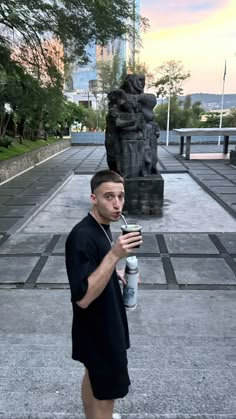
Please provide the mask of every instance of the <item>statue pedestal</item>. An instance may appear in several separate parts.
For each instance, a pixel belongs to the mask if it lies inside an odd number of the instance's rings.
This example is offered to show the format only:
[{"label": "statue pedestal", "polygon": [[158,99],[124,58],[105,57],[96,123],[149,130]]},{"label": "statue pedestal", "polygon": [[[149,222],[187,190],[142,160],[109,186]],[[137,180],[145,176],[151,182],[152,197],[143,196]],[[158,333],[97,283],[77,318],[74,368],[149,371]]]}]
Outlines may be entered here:
[{"label": "statue pedestal", "polygon": [[125,181],[125,203],[123,212],[126,214],[139,215],[139,214],[148,215],[161,215],[162,211],[164,191],[164,180],[160,174],[155,175],[148,175],[144,177],[126,178]]}]

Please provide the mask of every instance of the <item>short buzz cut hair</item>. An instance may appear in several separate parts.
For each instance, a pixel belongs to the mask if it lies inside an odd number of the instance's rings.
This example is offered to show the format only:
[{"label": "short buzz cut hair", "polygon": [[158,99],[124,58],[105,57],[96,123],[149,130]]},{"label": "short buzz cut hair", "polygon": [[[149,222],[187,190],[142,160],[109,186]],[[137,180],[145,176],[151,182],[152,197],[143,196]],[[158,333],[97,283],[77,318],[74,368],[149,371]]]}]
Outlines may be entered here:
[{"label": "short buzz cut hair", "polygon": [[92,177],[90,184],[91,186],[91,193],[92,193],[103,183],[107,182],[122,183],[124,186],[124,180],[122,176],[121,176],[116,172],[112,170],[102,170],[98,172]]}]

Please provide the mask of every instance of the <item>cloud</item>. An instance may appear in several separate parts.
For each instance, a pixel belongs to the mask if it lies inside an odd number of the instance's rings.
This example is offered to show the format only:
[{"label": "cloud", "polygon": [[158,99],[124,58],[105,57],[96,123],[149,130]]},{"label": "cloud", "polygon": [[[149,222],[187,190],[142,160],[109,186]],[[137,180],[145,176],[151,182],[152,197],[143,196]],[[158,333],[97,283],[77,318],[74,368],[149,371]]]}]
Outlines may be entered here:
[{"label": "cloud", "polygon": [[211,0],[207,1],[191,0],[180,0],[176,1],[170,0],[158,0],[160,1],[152,0],[145,0],[143,7],[141,7],[141,13],[149,19],[152,30],[157,30],[165,28],[173,27],[186,24],[195,23],[207,18],[209,15],[222,8],[228,3],[226,0]]},{"label": "cloud", "polygon": [[[178,1],[178,7],[176,6],[177,2],[160,0],[157,2],[153,0],[154,8],[158,10],[158,16],[153,13],[152,20],[160,23],[151,25],[151,29],[143,36],[143,48],[141,54],[141,59],[153,69],[157,68],[161,64],[166,61],[173,59],[182,62],[186,70],[190,71],[192,76],[188,84],[188,90],[197,91],[219,92],[221,88],[222,76],[224,60],[228,60],[227,74],[228,73],[226,90],[236,92],[235,78],[236,58],[235,54],[236,50],[235,41],[236,37],[235,14],[235,0],[227,1],[190,1],[182,0]],[[172,12],[165,18],[167,10]],[[150,7],[150,0],[147,1]],[[174,15],[173,10],[177,10]]]}]

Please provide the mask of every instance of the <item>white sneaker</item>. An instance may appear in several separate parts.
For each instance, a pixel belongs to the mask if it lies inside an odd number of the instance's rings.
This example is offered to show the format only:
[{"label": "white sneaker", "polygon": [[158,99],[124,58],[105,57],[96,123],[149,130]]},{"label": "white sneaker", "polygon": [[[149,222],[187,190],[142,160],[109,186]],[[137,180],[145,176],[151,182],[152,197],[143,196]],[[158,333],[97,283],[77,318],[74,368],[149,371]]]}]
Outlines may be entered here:
[{"label": "white sneaker", "polygon": [[113,419],[122,419],[121,415],[118,413],[113,413],[112,418]]}]

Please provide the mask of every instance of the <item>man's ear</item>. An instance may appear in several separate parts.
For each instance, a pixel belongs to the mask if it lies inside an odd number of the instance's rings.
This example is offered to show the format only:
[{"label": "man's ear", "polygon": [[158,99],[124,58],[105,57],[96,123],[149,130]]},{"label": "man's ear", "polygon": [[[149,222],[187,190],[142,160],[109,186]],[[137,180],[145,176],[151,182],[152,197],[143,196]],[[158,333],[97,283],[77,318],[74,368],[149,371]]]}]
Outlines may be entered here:
[{"label": "man's ear", "polygon": [[97,199],[95,195],[93,194],[91,194],[90,199],[91,197],[91,201],[93,205],[97,203]]}]

